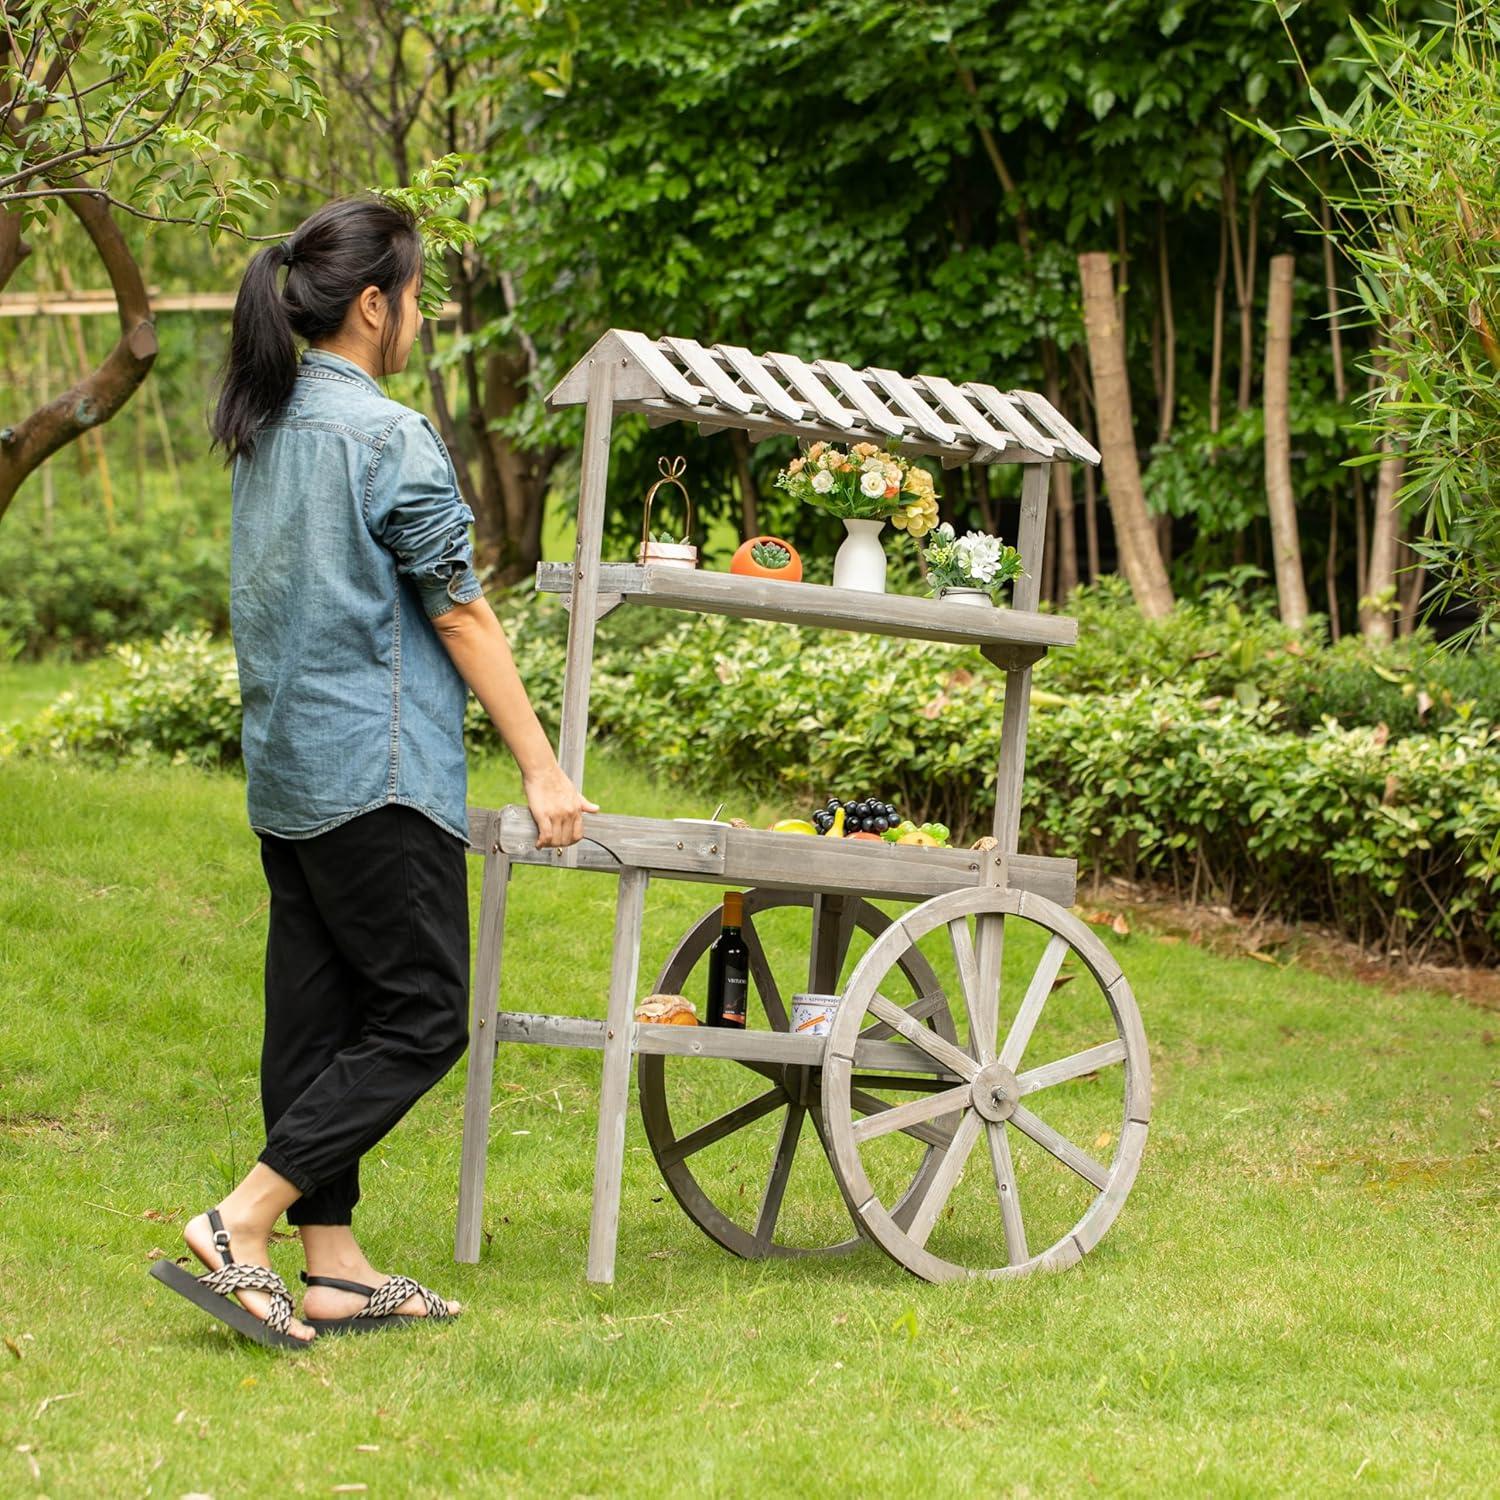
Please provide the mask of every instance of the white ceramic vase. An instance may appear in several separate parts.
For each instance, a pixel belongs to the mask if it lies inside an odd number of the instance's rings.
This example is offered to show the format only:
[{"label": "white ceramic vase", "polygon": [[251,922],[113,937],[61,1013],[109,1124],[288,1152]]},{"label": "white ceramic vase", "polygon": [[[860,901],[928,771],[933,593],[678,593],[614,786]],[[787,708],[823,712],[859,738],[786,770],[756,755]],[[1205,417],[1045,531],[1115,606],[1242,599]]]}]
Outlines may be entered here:
[{"label": "white ceramic vase", "polygon": [[836,553],[832,586],[839,588],[879,593],[885,593],[886,558],[879,536],[885,522],[880,519],[844,519],[843,524],[848,534]]},{"label": "white ceramic vase", "polygon": [[994,608],[993,602],[988,592],[982,589],[965,587],[945,587],[938,590],[938,598],[942,601],[975,605],[986,608]]}]

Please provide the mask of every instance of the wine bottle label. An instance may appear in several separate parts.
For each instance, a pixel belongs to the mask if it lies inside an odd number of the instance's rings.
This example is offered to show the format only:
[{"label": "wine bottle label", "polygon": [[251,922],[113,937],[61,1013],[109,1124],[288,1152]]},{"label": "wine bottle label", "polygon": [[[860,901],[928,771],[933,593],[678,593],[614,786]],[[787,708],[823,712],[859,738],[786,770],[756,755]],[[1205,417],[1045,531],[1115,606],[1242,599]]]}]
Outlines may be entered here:
[{"label": "wine bottle label", "polygon": [[725,973],[722,1008],[724,1019],[742,1023],[746,1020],[747,976],[731,972]]}]

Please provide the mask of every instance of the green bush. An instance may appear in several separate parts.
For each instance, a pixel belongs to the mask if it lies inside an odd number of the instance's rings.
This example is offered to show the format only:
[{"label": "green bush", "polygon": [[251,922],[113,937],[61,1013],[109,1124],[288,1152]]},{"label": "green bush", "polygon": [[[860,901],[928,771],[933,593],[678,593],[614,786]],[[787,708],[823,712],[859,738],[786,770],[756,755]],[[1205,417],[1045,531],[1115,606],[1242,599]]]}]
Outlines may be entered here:
[{"label": "green bush", "polygon": [[229,558],[227,481],[223,481],[222,519],[215,519],[202,500],[155,495],[146,518],[119,516],[114,533],[107,532],[100,515],[84,508],[58,507],[48,539],[39,515],[18,509],[0,527],[0,660],[35,659],[54,653],[80,658],[101,654],[111,642],[158,638],[170,629],[204,628],[218,635],[228,631]]},{"label": "green bush", "polygon": [[[1381,948],[1495,959],[1500,950],[1500,736],[1475,703],[1495,674],[1493,657],[1429,658],[1452,679],[1420,722],[1414,691],[1418,667],[1351,642],[1329,652],[1290,635],[1262,611],[1241,611],[1228,600],[1183,607],[1157,627],[1111,605],[1105,592],[1080,604],[1081,644],[1038,668],[1029,735],[1022,840],[1027,850],[1076,856],[1084,870],[1170,880],[1184,896],[1328,924]],[[860,636],[804,636],[773,624],[622,609],[600,624],[591,724],[668,783],[779,799],[789,815],[851,785],[890,797],[917,821],[942,820],[966,840],[988,829],[999,744],[1004,679],[973,650]],[[202,764],[229,764],[239,757],[239,708],[232,650],[200,634],[170,633],[158,647],[117,647],[84,688],[66,695],[16,736],[16,750],[114,757],[161,753]],[[506,615],[513,654],[541,719],[555,738],[560,714],[568,615],[551,599]],[[493,748],[498,736],[472,697],[465,726],[471,745]]]}]

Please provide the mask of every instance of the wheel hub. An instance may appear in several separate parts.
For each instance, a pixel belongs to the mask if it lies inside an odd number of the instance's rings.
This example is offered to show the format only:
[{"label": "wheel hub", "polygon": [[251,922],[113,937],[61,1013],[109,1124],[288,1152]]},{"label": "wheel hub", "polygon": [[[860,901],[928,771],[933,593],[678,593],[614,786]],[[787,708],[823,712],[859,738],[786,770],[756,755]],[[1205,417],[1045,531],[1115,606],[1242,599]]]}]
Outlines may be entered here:
[{"label": "wheel hub", "polygon": [[971,1102],[978,1113],[986,1120],[998,1122],[1008,1119],[1014,1111],[1020,1098],[1019,1085],[1014,1071],[998,1062],[987,1064],[976,1076],[971,1086]]}]

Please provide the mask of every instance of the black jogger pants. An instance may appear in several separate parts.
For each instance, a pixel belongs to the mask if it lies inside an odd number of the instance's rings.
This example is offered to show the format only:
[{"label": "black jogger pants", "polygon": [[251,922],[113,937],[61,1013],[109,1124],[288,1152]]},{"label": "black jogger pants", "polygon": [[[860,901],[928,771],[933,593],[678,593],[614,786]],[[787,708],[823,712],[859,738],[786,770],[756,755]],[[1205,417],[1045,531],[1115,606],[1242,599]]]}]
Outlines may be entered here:
[{"label": "black jogger pants", "polygon": [[469,986],[469,926],[465,845],[422,813],[392,802],[305,840],[259,834],[270,899],[261,1080],[267,1141],[259,1159],[303,1191],[286,1215],[293,1225],[347,1225],[359,1196],[358,1162],[452,1066],[466,1048]]}]

